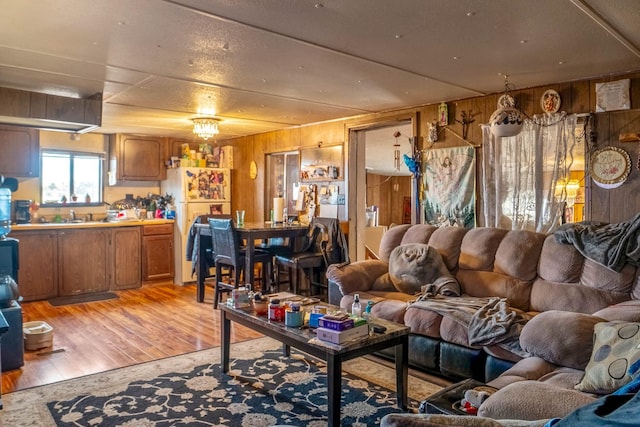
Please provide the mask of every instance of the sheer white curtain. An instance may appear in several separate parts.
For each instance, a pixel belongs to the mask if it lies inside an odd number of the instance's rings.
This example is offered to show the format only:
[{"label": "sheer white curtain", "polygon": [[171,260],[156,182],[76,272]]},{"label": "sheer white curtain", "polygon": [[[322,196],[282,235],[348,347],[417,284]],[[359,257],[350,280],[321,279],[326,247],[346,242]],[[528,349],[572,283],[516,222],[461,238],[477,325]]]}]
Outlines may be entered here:
[{"label": "sheer white curtain", "polygon": [[560,223],[563,213],[566,193],[556,194],[556,184],[569,176],[576,139],[575,132],[577,116],[557,113],[543,116],[534,116],[533,120],[526,120],[522,131],[518,136],[505,138],[495,137],[490,131],[489,126],[483,126],[483,178],[482,180],[484,225],[509,229],[523,229],[547,233],[553,231]]}]

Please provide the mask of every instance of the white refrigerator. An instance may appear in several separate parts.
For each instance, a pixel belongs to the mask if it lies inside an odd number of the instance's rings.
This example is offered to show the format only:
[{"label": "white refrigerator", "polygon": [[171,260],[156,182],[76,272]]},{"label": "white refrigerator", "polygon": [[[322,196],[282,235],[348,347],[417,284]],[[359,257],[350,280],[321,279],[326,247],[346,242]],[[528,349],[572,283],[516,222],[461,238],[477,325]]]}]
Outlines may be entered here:
[{"label": "white refrigerator", "polygon": [[197,280],[191,273],[192,267],[191,261],[186,261],[186,247],[192,222],[198,215],[213,214],[231,214],[231,193],[230,170],[221,168],[209,168],[181,167],[167,170],[167,179],[161,182],[162,194],[168,193],[173,196],[176,209],[176,213],[174,233],[175,269],[174,282],[180,285]]}]

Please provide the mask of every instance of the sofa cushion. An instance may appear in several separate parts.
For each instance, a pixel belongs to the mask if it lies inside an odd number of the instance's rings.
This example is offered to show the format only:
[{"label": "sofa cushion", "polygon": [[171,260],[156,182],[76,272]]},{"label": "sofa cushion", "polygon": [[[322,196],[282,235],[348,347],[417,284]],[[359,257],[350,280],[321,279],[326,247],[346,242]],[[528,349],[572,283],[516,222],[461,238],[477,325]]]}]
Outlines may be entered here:
[{"label": "sofa cushion", "polygon": [[532,355],[537,356],[551,363],[577,369],[584,369],[588,362],[592,349],[594,326],[604,320],[594,316],[577,313],[551,310],[537,315],[524,326],[520,336],[520,343],[523,349]]},{"label": "sofa cushion", "polygon": [[634,322],[605,322],[595,325],[595,334],[592,354],[585,371],[584,378],[575,388],[580,391],[601,394],[609,394],[631,381],[632,377],[628,372],[629,367],[640,359],[640,323]]},{"label": "sofa cushion", "polygon": [[460,269],[456,275],[456,278],[461,286],[463,294],[475,297],[495,297],[506,298],[510,307],[516,308],[525,311],[529,311],[529,299],[531,286],[530,282],[520,280],[516,278],[493,272]]},{"label": "sofa cushion", "polygon": [[423,243],[412,243],[410,244],[403,244],[395,248],[391,253],[389,259],[389,276],[393,284],[398,291],[412,295],[419,293],[424,285],[437,283],[446,282],[447,288],[452,287],[451,291],[458,296],[460,293],[459,286],[445,265],[440,254],[435,248]]}]

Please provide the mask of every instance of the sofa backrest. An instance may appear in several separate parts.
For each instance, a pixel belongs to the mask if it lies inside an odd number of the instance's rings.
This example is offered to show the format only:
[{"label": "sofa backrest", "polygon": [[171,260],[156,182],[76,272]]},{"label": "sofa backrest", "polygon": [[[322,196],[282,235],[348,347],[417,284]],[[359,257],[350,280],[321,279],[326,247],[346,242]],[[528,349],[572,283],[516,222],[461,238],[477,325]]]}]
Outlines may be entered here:
[{"label": "sofa backrest", "polygon": [[537,311],[562,310],[591,314],[605,307],[627,300],[640,298],[640,286],[638,282],[638,268],[628,264],[624,266],[620,272],[613,271],[581,255],[573,245],[558,243],[552,234],[546,237],[540,258],[538,276],[533,285],[531,296],[531,310]]},{"label": "sofa backrest", "polygon": [[507,298],[511,306],[527,311],[565,310],[590,314],[610,305],[631,299],[640,299],[640,270],[628,264],[619,272],[612,271],[582,256],[573,246],[557,243],[554,236],[522,230],[507,230],[489,227],[480,227],[469,230],[457,227],[439,227],[424,224],[412,225],[401,225],[390,228],[383,236],[380,245],[380,258],[388,262],[391,251],[398,245],[408,243],[424,243],[436,247],[448,268],[455,276],[465,294],[478,297],[497,296]]}]

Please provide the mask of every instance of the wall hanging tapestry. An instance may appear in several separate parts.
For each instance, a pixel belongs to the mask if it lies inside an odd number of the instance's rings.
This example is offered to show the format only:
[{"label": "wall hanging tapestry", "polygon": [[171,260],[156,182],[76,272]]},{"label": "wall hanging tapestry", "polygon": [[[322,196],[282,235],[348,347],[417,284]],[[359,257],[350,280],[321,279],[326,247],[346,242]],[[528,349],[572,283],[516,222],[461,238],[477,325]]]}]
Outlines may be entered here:
[{"label": "wall hanging tapestry", "polygon": [[468,228],[474,228],[476,223],[475,212],[475,183],[476,169],[475,148],[470,146],[456,147],[426,150],[423,160],[423,194],[422,201],[424,218],[422,222],[437,226],[456,226]]}]

